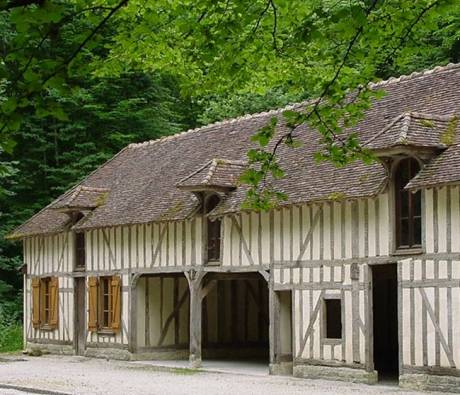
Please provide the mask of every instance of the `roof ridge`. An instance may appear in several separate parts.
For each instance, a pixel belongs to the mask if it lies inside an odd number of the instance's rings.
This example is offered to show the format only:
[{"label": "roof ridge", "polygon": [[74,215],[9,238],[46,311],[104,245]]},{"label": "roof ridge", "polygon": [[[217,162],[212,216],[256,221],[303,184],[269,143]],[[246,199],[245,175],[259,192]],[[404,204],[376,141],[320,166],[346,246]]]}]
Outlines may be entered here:
[{"label": "roof ridge", "polygon": [[209,165],[211,164],[214,159],[212,159],[210,160],[205,162],[205,164],[201,166],[197,169],[191,173],[179,180],[176,184],[176,186],[178,186],[190,178],[197,174],[203,170]]},{"label": "roof ridge", "polygon": [[404,143],[407,139],[411,121],[412,117],[411,113],[409,112],[405,113],[402,119],[402,124],[400,133],[398,141],[400,143]]},{"label": "roof ridge", "polygon": [[211,163],[208,172],[205,177],[203,181],[203,184],[208,184],[214,174],[215,171],[218,165],[218,160],[215,158],[211,160]]},{"label": "roof ridge", "polygon": [[81,185],[80,188],[80,190],[88,191],[101,192],[106,192],[110,191],[110,188],[108,188],[94,187]]},{"label": "roof ridge", "polygon": [[451,114],[447,115],[440,115],[427,113],[415,112],[410,112],[411,117],[420,119],[424,119],[440,121],[449,121],[456,116]]},{"label": "roof ridge", "polygon": [[205,130],[211,128],[218,126],[232,124],[244,120],[257,118],[269,115],[275,115],[280,113],[284,111],[291,110],[295,108],[306,104],[312,101],[312,99],[300,102],[289,104],[283,107],[278,108],[265,111],[257,113],[251,113],[240,116],[234,118],[226,119],[198,127],[189,129],[175,134],[161,137],[157,139],[149,140],[144,142],[138,143],[132,143],[128,145],[128,148],[139,148],[149,146],[158,143],[174,139],[179,137],[183,135]]},{"label": "roof ridge", "polygon": [[[132,143],[127,146],[127,148],[140,148],[175,139],[183,135],[206,130],[218,126],[232,124],[244,120],[257,118],[269,115],[276,115],[284,111],[295,109],[297,107],[302,106],[318,99],[316,97],[311,99],[286,105],[286,106],[261,112],[257,113],[251,113],[229,119],[226,119],[198,127],[189,129],[178,133],[139,143]],[[415,72],[408,75],[402,75],[398,77],[390,77],[389,79],[381,81],[368,83],[368,88],[380,87],[403,81],[410,80],[439,72],[460,68],[460,63],[450,63],[444,66],[437,66],[431,69]]]},{"label": "roof ridge", "polygon": [[379,137],[381,136],[392,127],[402,119],[406,117],[408,113],[407,112],[403,112],[394,118],[393,119],[390,123],[385,126],[382,130],[375,134],[370,138],[366,141],[362,142],[361,146],[363,146],[367,145],[375,140]]},{"label": "roof ridge", "polygon": [[385,80],[380,81],[376,82],[371,82],[367,85],[372,88],[377,87],[383,86],[398,82],[410,80],[433,74],[438,72],[442,72],[460,68],[460,63],[449,63],[444,66],[437,66],[431,69],[419,71],[411,72],[413,73],[405,75],[401,75],[398,77],[391,77]]}]

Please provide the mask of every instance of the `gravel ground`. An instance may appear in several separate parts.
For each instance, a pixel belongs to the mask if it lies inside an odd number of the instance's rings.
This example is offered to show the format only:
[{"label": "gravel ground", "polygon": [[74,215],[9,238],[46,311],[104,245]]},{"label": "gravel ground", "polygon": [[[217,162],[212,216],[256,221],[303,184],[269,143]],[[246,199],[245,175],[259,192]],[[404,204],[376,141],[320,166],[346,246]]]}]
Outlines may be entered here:
[{"label": "gravel ground", "polygon": [[[360,393],[368,395],[375,394],[416,394],[416,392],[403,391],[395,386],[376,385],[372,386],[319,380],[308,380],[277,376],[245,375],[222,373],[210,373],[181,369],[174,372],[166,371],[158,371],[158,367],[132,362],[109,361],[79,357],[50,356],[36,357],[27,357],[18,356],[0,359],[0,394],[17,395],[28,393],[83,394],[108,394],[113,395],[140,394],[169,394],[173,395],[186,394],[220,394],[261,394],[265,395],[276,394],[343,394]],[[19,387],[34,389],[42,392],[19,391]]]}]

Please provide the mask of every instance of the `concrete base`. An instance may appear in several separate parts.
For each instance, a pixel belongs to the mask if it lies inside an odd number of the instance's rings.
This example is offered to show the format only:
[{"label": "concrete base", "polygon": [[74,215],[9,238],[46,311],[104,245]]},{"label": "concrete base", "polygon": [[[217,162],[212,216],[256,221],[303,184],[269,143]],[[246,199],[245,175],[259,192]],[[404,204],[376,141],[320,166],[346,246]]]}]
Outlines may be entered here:
[{"label": "concrete base", "polygon": [[281,362],[279,363],[270,364],[269,367],[269,374],[274,375],[288,376],[292,376],[293,374],[293,362]]},{"label": "concrete base", "polygon": [[145,360],[155,360],[160,361],[169,360],[167,361],[174,360],[188,360],[189,356],[189,351],[187,348],[182,350],[158,350],[144,351],[132,354],[131,355],[131,360],[138,360],[140,361]]},{"label": "concrete base", "polygon": [[369,384],[377,384],[378,376],[376,371],[368,372],[362,369],[358,369],[343,367],[334,367],[310,365],[295,365],[293,368],[293,375],[300,378],[319,379],[334,380],[351,382]]},{"label": "concrete base", "polygon": [[101,358],[117,360],[123,360],[127,361],[132,359],[132,355],[129,351],[124,349],[106,348],[100,348],[93,347],[85,349],[84,357]]},{"label": "concrete base", "polygon": [[445,376],[429,374],[408,374],[406,373],[399,376],[399,383],[400,387],[408,389],[426,391],[434,391],[453,392],[460,393],[460,377],[451,376],[445,375]]},{"label": "concrete base", "polygon": [[208,348],[203,348],[202,353],[202,359],[217,359],[222,360],[227,359],[231,360],[246,359],[263,359],[268,358],[268,348],[258,347],[210,347]]},{"label": "concrete base", "polygon": [[25,350],[27,352],[32,352],[35,350],[39,350],[43,353],[46,353],[62,355],[75,355],[74,349],[72,345],[47,344],[27,342]]}]

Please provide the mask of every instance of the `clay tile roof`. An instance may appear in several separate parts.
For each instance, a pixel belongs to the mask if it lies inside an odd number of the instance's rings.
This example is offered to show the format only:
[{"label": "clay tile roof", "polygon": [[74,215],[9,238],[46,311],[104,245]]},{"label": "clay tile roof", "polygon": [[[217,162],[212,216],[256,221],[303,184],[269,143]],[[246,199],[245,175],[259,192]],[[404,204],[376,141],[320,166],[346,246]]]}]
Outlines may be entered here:
[{"label": "clay tile roof", "polygon": [[[256,148],[250,137],[274,117],[278,117],[277,135],[285,134],[288,129],[282,116],[283,111],[290,109],[299,110],[305,107],[305,102],[280,109],[231,119],[156,140],[130,145],[86,178],[80,185],[84,187],[110,190],[103,205],[97,206],[73,228],[80,230],[111,226],[166,221],[181,220],[192,216],[200,202],[191,192],[177,187],[177,183],[203,183],[209,174],[214,158],[231,162],[246,162],[248,149]],[[372,141],[382,147],[400,141],[405,132],[411,144],[425,144],[439,148],[450,139],[440,139],[447,119],[460,114],[460,65],[449,65],[372,84],[370,88],[383,90],[387,93],[382,99],[375,101],[358,124],[344,133],[355,132],[362,142]],[[280,164],[286,173],[286,177],[273,181],[273,186],[278,190],[287,194],[288,200],[281,204],[289,205],[336,199],[350,199],[375,196],[385,188],[387,181],[387,173],[383,165],[377,162],[367,165],[358,161],[339,169],[329,162],[316,163],[313,155],[321,149],[320,135],[303,125],[298,129],[302,147],[292,148],[282,145],[278,153]],[[57,210],[51,209],[51,204],[10,234],[12,238],[26,237],[35,234],[61,232],[68,222],[67,216]],[[458,182],[458,146],[452,146],[432,163],[432,177],[426,177],[424,182],[435,183],[447,180]],[[245,187],[241,186],[228,193],[216,210],[220,214],[239,211],[245,196]],[[231,166],[216,166],[208,182],[232,185]]]},{"label": "clay tile roof", "polygon": [[61,198],[54,202],[49,208],[61,210],[72,209],[92,209],[104,204],[107,196],[110,190],[106,188],[100,188],[88,187],[79,185],[71,192],[73,193],[66,194]]},{"label": "clay tile roof", "polygon": [[423,188],[460,183],[460,145],[457,144],[452,146],[428,164],[407,184],[406,189],[415,190]]},{"label": "clay tile roof", "polygon": [[450,115],[445,116],[412,112],[408,112],[399,115],[379,132],[368,141],[363,144],[373,150],[384,150],[399,146],[405,146],[413,148],[433,148],[446,149],[450,144],[449,127],[456,118]]},{"label": "clay tile roof", "polygon": [[178,182],[176,187],[186,190],[219,189],[235,189],[238,185],[239,177],[247,166],[245,162],[241,161],[221,159],[213,159],[202,166],[195,171]]}]

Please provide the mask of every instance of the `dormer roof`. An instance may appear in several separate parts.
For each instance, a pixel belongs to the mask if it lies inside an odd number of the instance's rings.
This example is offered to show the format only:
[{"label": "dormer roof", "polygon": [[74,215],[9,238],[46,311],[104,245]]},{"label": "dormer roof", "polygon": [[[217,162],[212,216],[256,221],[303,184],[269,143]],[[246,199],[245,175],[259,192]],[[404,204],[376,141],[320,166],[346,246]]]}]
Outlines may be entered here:
[{"label": "dormer roof", "polygon": [[182,190],[197,191],[213,190],[216,191],[229,191],[235,189],[239,184],[239,178],[247,166],[246,162],[242,161],[214,158],[187,176],[182,179],[177,183],[177,187]]},{"label": "dormer roof", "polygon": [[437,115],[425,113],[413,112],[406,112],[399,115],[380,131],[363,144],[364,146],[374,151],[379,155],[383,154],[387,151],[398,147],[402,148],[417,149],[447,149],[452,143],[452,128],[456,128],[456,117],[452,115]]},{"label": "dormer roof", "polygon": [[89,187],[80,185],[73,190],[66,194],[51,205],[50,208],[61,211],[74,211],[91,210],[104,204],[110,190],[106,188],[101,188]]}]

